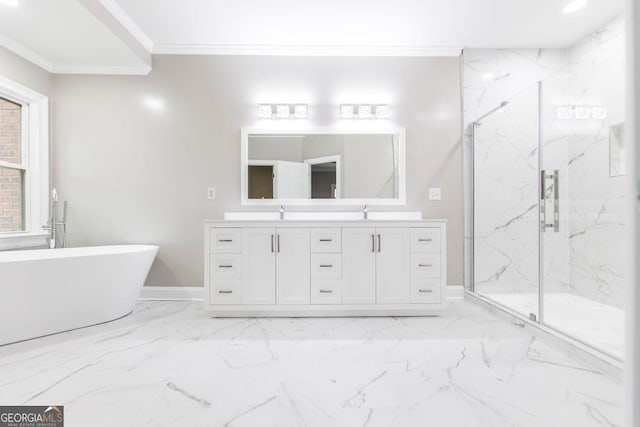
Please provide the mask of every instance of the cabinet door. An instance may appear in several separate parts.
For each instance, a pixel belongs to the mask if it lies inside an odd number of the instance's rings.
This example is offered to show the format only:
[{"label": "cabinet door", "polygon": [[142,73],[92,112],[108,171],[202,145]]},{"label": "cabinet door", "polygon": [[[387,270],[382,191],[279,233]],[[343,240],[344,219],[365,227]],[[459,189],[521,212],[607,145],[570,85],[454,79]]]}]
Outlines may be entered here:
[{"label": "cabinet door", "polygon": [[410,297],[410,238],[411,234],[409,228],[377,228],[376,231],[376,300],[378,304],[400,304],[409,303]]},{"label": "cabinet door", "polygon": [[376,272],[375,264],[376,260],[375,245],[375,228],[342,228],[342,304],[375,304],[376,300],[375,290]]},{"label": "cabinet door", "polygon": [[242,300],[244,304],[275,304],[276,287],[275,284],[276,273],[275,254],[275,228],[245,228],[243,231],[243,267],[244,271],[243,278],[243,296]]},{"label": "cabinet door", "polygon": [[310,304],[310,240],[309,229],[305,228],[277,228],[276,233],[276,296],[277,304]]}]

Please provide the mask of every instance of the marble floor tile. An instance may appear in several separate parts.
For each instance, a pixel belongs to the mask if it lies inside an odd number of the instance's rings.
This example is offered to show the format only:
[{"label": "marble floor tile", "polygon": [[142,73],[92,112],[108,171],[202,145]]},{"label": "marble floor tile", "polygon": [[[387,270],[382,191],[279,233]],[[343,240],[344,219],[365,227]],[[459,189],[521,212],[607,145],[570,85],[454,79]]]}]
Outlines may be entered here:
[{"label": "marble floor tile", "polygon": [[62,404],[69,426],[335,426],[578,426],[621,425],[621,385],[476,305],[462,300],[453,303],[438,317],[235,319],[212,319],[194,302],[140,302],[130,316],[110,323],[7,346],[0,347],[0,404]]}]

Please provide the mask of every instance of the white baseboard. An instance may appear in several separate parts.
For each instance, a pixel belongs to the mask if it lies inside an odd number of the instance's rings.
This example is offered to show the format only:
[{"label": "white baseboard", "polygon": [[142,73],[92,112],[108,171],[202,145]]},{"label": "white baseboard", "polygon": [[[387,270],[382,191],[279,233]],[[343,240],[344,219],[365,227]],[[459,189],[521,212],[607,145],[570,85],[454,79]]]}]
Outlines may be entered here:
[{"label": "white baseboard", "polygon": [[[141,291],[139,298],[139,300],[177,300],[175,301],[185,300],[192,301],[203,300],[204,287],[200,286],[144,286]],[[464,299],[464,287],[460,285],[450,285],[446,287],[446,299]]]},{"label": "white baseboard", "polygon": [[464,294],[465,294],[463,285],[447,285],[446,288],[445,293],[445,297],[450,300],[451,299],[464,299]]},{"label": "white baseboard", "polygon": [[195,301],[204,299],[203,298],[204,287],[200,286],[144,286],[141,291],[139,298],[139,300],[158,300]]}]

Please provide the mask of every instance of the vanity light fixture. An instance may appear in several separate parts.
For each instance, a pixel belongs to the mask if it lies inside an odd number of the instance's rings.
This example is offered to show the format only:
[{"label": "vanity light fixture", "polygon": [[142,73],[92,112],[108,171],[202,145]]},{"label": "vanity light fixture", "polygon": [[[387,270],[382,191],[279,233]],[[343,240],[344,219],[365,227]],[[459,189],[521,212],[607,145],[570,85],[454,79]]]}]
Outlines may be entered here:
[{"label": "vanity light fixture", "polygon": [[271,118],[273,114],[273,110],[271,105],[269,104],[259,104],[258,109],[258,116],[261,118]]},{"label": "vanity light fixture", "polygon": [[341,119],[351,119],[355,118],[362,119],[388,119],[390,112],[388,104],[361,104],[357,105],[351,104],[343,104],[340,106],[341,110]]},{"label": "vanity light fixture", "polygon": [[305,104],[258,104],[258,117],[265,119],[269,119],[273,118],[284,119],[294,118],[299,119],[303,119],[307,118],[308,106]]}]

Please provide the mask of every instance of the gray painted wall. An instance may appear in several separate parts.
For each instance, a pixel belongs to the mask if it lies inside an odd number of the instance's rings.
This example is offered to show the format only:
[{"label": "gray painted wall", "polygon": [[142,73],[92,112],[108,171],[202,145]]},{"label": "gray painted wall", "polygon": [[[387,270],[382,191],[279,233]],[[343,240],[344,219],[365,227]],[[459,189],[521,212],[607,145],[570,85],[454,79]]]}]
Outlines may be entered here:
[{"label": "gray painted wall", "polygon": [[[53,143],[54,181],[63,199],[69,200],[69,223],[68,242],[72,245],[135,243],[154,243],[161,248],[147,281],[148,285],[201,285],[203,281],[203,218],[222,218],[224,211],[240,210],[240,127],[274,125],[257,119],[257,104],[262,101],[284,102],[288,94],[292,102],[308,102],[310,110],[309,126],[336,126],[341,102],[376,102],[380,93],[392,108],[392,125],[405,127],[407,131],[407,205],[394,209],[423,211],[425,218],[444,218],[449,220],[448,251],[450,284],[462,284],[462,196],[460,58],[367,58],[232,56],[154,56],[153,70],[149,76],[112,76],[56,75],[54,79],[54,126]],[[440,186],[443,190],[443,201],[428,202],[428,186]],[[158,110],[147,108],[143,100],[150,96],[164,100],[165,108]],[[217,201],[206,200],[206,187],[217,189]]]},{"label": "gray painted wall", "polygon": [[53,76],[45,70],[22,58],[16,55],[12,52],[3,47],[0,47],[0,76],[10,79],[23,85],[44,95],[51,96],[53,85]]}]

